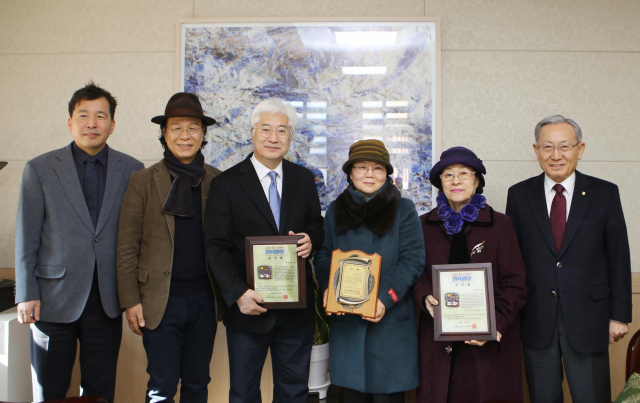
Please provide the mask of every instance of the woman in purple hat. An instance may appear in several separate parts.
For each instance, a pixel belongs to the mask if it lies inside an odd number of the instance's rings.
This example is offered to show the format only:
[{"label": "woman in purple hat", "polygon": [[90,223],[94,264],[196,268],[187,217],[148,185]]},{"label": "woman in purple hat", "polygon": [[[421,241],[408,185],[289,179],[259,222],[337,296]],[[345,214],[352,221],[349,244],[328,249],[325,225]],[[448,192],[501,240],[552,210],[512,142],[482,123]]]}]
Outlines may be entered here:
[{"label": "woman in purple hat", "polygon": [[[440,191],[437,200],[438,206],[430,212],[420,217],[425,241],[426,261],[425,269],[415,286],[415,304],[420,309],[419,344],[419,361],[420,383],[416,402],[451,403],[470,403],[494,400],[522,402],[521,349],[518,314],[526,299],[525,270],[511,219],[507,216],[493,210],[482,195],[486,170],[481,160],[470,150],[463,147],[453,147],[443,152],[430,173],[430,182]],[[432,283],[432,264],[492,263],[492,267],[497,337],[499,341],[434,341],[433,306],[440,303],[434,295]]]}]

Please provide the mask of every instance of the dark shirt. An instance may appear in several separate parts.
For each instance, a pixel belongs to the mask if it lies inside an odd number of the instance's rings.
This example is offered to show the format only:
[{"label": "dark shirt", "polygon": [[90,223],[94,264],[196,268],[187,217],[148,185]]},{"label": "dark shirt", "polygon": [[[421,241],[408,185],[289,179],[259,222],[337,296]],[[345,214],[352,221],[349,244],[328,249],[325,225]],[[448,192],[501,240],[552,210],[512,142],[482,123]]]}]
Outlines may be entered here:
[{"label": "dark shirt", "polygon": [[[94,156],[99,160],[96,164],[96,170],[98,174],[98,191],[96,216],[99,217],[100,212],[103,200],[107,175],[108,153],[108,145],[105,144],[104,148]],[[73,141],[72,146],[72,153],[76,164],[76,168],[80,183],[81,190],[83,188],[86,163],[91,156],[79,147]]]},{"label": "dark shirt", "polygon": [[170,290],[170,296],[183,296],[194,295],[212,289],[207,272],[205,254],[202,213],[202,186],[192,187],[192,199],[193,217],[174,216],[175,222],[175,238]]}]

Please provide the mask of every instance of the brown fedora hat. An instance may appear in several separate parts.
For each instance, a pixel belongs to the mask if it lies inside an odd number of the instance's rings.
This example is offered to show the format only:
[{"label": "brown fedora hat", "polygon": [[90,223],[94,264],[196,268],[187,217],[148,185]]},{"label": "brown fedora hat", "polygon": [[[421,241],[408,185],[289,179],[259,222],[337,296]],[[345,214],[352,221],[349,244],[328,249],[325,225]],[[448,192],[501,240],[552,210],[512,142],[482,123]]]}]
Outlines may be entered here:
[{"label": "brown fedora hat", "polygon": [[201,119],[205,126],[209,126],[217,123],[214,119],[204,115],[201,103],[196,95],[191,93],[180,92],[173,95],[168,102],[166,106],[164,115],[157,116],[151,119],[151,122],[162,125],[168,118],[175,117],[191,117]]}]

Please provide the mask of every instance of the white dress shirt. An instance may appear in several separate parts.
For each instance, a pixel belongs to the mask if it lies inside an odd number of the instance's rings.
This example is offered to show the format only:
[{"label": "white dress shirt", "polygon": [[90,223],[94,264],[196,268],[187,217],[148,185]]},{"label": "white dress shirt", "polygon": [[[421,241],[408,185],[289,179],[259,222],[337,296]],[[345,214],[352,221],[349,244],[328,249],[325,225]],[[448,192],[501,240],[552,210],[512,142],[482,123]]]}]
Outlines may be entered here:
[{"label": "white dress shirt", "polygon": [[[257,160],[254,153],[250,159],[253,165],[259,179],[262,185],[265,194],[268,201],[269,199],[269,188],[271,184],[271,179],[268,174],[272,170],[267,167]],[[276,182],[278,193],[282,199],[282,181],[283,175],[282,166],[282,162],[273,170],[277,173]]]},{"label": "white dress shirt", "polygon": [[[566,200],[566,220],[568,220],[572,198],[574,192],[576,177],[575,171],[566,179],[560,183],[564,188],[563,194]],[[546,175],[545,174],[544,186],[546,198],[548,214],[550,215],[551,208],[552,202],[557,192],[552,187],[557,183]]]}]

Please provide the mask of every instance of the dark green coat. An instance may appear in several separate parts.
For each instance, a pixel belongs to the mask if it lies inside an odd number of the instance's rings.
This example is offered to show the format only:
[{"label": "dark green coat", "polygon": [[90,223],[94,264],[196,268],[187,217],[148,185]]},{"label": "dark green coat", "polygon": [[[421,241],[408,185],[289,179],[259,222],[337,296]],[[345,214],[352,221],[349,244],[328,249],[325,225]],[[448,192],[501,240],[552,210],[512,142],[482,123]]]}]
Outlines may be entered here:
[{"label": "dark green coat", "polygon": [[[379,299],[385,305],[386,313],[379,323],[371,323],[356,315],[330,316],[330,377],[333,384],[368,393],[392,393],[413,389],[418,386],[418,354],[416,321],[411,288],[424,269],[425,261],[424,241],[420,221],[412,200],[400,198],[390,230],[383,235],[378,235],[362,225],[341,235],[337,234],[335,227],[335,201],[328,207],[324,223],[325,229],[324,243],[315,256],[314,266],[323,293],[329,284],[329,271],[332,251],[339,248],[343,251],[360,250],[368,254],[378,253],[382,258],[379,293]],[[349,190],[354,201],[361,203],[367,202],[362,194],[354,190]],[[394,302],[389,292],[392,288],[398,300]]]}]

